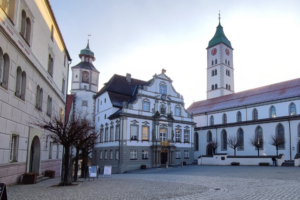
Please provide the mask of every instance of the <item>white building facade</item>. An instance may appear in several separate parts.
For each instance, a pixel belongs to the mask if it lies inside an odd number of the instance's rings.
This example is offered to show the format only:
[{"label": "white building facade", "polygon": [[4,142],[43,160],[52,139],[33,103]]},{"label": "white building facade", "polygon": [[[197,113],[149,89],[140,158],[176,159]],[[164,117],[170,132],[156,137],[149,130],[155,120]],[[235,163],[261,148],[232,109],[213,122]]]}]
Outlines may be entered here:
[{"label": "white building facade", "polygon": [[[272,135],[285,138],[286,144],[279,146],[279,154],[284,154],[285,160],[293,160],[296,154],[300,153],[300,147],[299,143],[300,133],[300,117],[299,113],[300,99],[300,79],[291,80],[254,89],[237,93],[234,93],[233,58],[233,49],[230,42],[226,37],[220,24],[219,24],[215,36],[209,43],[207,50],[208,67],[207,76],[207,100],[195,102],[186,110],[190,113],[193,113],[195,122],[198,126],[195,129],[195,137],[199,142],[195,148],[194,156],[196,160],[201,155],[213,155],[209,142],[217,140],[218,146],[215,153],[227,153],[234,156],[234,150],[230,148],[227,143],[229,136],[235,136],[242,141],[242,145],[237,148],[236,155],[243,156],[253,156],[257,155],[257,149],[250,145],[249,139],[254,137],[261,138],[263,146],[260,150],[260,155],[276,155],[276,148],[270,144]],[[219,87],[212,87],[217,83]],[[216,59],[219,64],[216,65]]]},{"label": "white building facade", "polygon": [[28,1],[22,0],[4,0],[0,2],[0,128],[0,182],[10,184],[18,182],[20,175],[26,172],[31,172],[41,175],[45,170],[50,169],[56,171],[56,176],[60,175],[61,156],[62,146],[53,143],[44,131],[32,125],[31,122],[43,117],[47,119],[56,114],[64,114],[65,107],[68,76],[68,65],[71,60],[61,34],[52,10],[48,0],[43,1],[37,0]]},{"label": "white building facade", "polygon": [[161,74],[152,76],[154,77],[147,82],[131,78],[130,73],[125,76],[114,75],[97,94],[95,97],[96,103],[95,126],[96,130],[100,130],[100,137],[99,141],[95,146],[93,154],[93,162],[103,170],[104,165],[112,165],[113,169],[113,173],[121,173],[128,170],[140,169],[142,164],[148,168],[157,167],[164,165],[179,165],[184,161],[188,164],[193,162],[194,143],[193,139],[194,125],[193,118],[188,114],[184,108],[184,101],[180,94],[176,92],[172,85],[172,81],[165,73],[165,69]]}]

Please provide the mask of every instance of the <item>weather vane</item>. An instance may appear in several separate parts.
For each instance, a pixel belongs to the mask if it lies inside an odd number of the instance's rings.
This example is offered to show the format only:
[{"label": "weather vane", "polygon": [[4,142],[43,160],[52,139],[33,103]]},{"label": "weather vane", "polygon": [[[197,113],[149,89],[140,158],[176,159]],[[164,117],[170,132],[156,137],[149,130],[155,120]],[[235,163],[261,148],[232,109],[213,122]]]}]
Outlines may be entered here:
[{"label": "weather vane", "polygon": [[220,18],[221,20],[220,15],[220,9],[219,12],[219,24],[220,22]]},{"label": "weather vane", "polygon": [[89,37],[91,37],[91,34],[88,34],[88,40],[89,42]]}]

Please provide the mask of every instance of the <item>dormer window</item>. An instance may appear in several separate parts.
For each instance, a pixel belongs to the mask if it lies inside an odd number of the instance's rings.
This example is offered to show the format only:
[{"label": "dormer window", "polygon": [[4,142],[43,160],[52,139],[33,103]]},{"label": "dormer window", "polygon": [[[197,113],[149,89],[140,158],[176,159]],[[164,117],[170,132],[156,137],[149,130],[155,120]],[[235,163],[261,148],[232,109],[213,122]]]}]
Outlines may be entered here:
[{"label": "dormer window", "polygon": [[175,107],[175,114],[176,116],[180,116],[181,115],[181,111],[180,107]]},{"label": "dormer window", "polygon": [[150,103],[147,101],[143,101],[143,111],[150,111]]},{"label": "dormer window", "polygon": [[166,94],[166,85],[160,85],[160,93],[162,94]]}]

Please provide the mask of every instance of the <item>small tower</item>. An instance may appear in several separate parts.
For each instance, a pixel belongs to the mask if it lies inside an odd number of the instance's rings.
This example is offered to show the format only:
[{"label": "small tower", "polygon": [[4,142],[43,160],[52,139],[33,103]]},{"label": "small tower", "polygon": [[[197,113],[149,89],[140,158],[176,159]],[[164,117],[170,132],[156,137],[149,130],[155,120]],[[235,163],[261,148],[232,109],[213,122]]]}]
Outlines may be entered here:
[{"label": "small tower", "polygon": [[224,33],[223,28],[220,23],[220,16],[219,19],[219,24],[217,28],[216,32],[214,36],[209,42],[207,49],[207,99],[214,98],[234,93],[234,79],[233,56],[233,49],[230,42],[227,38]]},{"label": "small tower", "polygon": [[88,114],[91,120],[94,120],[94,105],[95,103],[93,97],[98,91],[98,86],[99,76],[100,72],[94,67],[93,62],[95,60],[94,53],[90,50],[89,45],[89,40],[86,47],[86,48],[81,50],[79,56],[81,62],[71,68],[72,70],[72,77],[71,92],[75,97],[75,101],[74,105],[75,107],[74,111],[83,115]]}]

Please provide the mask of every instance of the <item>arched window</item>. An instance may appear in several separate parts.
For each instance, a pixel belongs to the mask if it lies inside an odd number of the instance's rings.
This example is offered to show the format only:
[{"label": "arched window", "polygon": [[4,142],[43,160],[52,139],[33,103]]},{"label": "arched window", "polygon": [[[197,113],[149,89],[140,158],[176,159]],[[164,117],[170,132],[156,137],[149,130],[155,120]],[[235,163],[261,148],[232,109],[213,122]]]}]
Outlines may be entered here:
[{"label": "arched window", "polygon": [[214,70],[212,70],[212,76],[214,76]]},{"label": "arched window", "polygon": [[40,99],[39,101],[40,97],[40,87],[38,84],[36,92],[36,107],[39,111]]},{"label": "arched window", "polygon": [[52,78],[53,76],[53,59],[49,53],[48,60],[48,73],[49,73]]},{"label": "arched window", "polygon": [[52,99],[48,94],[47,103],[47,110],[46,114],[50,117],[51,117],[52,111]]},{"label": "arched window", "polygon": [[26,73],[24,70],[22,73],[22,80],[21,85],[22,83],[21,88],[21,99],[24,100],[25,100],[26,88]]},{"label": "arched window", "polygon": [[211,90],[214,90],[214,85],[212,85],[211,88]]},{"label": "arched window", "polygon": [[226,151],[227,149],[227,134],[226,130],[222,130],[221,135],[221,149],[222,151]]},{"label": "arched window", "polygon": [[0,86],[1,86],[6,89],[8,88],[8,81],[9,73],[10,63],[9,56],[6,54],[3,55],[2,49],[0,47]]},{"label": "arched window", "polygon": [[215,59],[215,64],[217,64],[217,59]]},{"label": "arched window", "polygon": [[238,111],[237,114],[237,122],[241,122],[242,120],[242,115],[240,111]]},{"label": "arched window", "polygon": [[210,118],[210,125],[214,125],[214,117],[212,115]]},{"label": "arched window", "polygon": [[21,24],[21,34],[25,39],[26,33],[26,24],[27,26],[26,19],[26,13],[23,9],[22,11],[22,15]]},{"label": "arched window", "polygon": [[40,88],[39,95],[39,99],[40,111],[44,110],[42,109],[43,105],[43,90],[44,89]]},{"label": "arched window", "polygon": [[89,72],[87,71],[83,71],[82,74],[82,82],[89,83]]},{"label": "arched window", "polygon": [[276,116],[276,110],[274,106],[271,106],[270,109],[270,118],[275,118]]},{"label": "arched window", "polygon": [[215,73],[213,74],[217,75],[217,69],[215,69]]},{"label": "arched window", "polygon": [[228,61],[228,66],[230,66],[230,61]]},{"label": "arched window", "polygon": [[218,87],[217,83],[216,85],[215,83],[215,89],[219,88]]},{"label": "arched window", "polygon": [[195,146],[194,150],[197,151],[199,150],[199,136],[197,132],[195,132],[194,137],[195,144],[194,148]]},{"label": "arched window", "polygon": [[211,142],[212,140],[212,135],[211,131],[208,131],[207,136],[207,142]]},{"label": "arched window", "polygon": [[240,146],[238,146],[238,150],[244,150],[244,133],[243,129],[239,128],[237,134],[237,138],[240,143]]},{"label": "arched window", "polygon": [[228,84],[226,84],[226,89],[228,89]]},{"label": "arched window", "polygon": [[230,70],[228,70],[228,75],[230,78]]},{"label": "arched window", "polygon": [[291,116],[296,115],[297,111],[296,113],[296,105],[293,103],[291,103],[289,107],[289,115]]},{"label": "arched window", "polygon": [[16,84],[15,95],[20,98],[21,98],[21,92],[22,76],[22,71],[20,67],[17,68],[16,80]]},{"label": "arched window", "polygon": [[[284,129],[283,125],[282,124],[278,124],[276,129],[276,133],[278,138],[285,138]],[[284,149],[285,148],[285,144],[283,144],[278,147],[280,149]]]},{"label": "arched window", "polygon": [[264,140],[263,135],[263,130],[259,125],[255,130],[255,138],[259,140],[262,144],[261,148],[259,149],[263,149],[263,138]]},{"label": "arched window", "polygon": [[254,108],[252,114],[252,119],[254,120],[258,120],[258,113],[257,109]]},{"label": "arched window", "polygon": [[212,59],[212,65],[214,65],[214,61]]},{"label": "arched window", "polygon": [[24,37],[28,44],[29,44],[30,40],[31,32],[31,22],[29,18],[26,18],[26,27],[25,31],[26,29]]},{"label": "arched window", "polygon": [[227,124],[227,115],[224,113],[222,117],[222,120],[223,124]]}]

